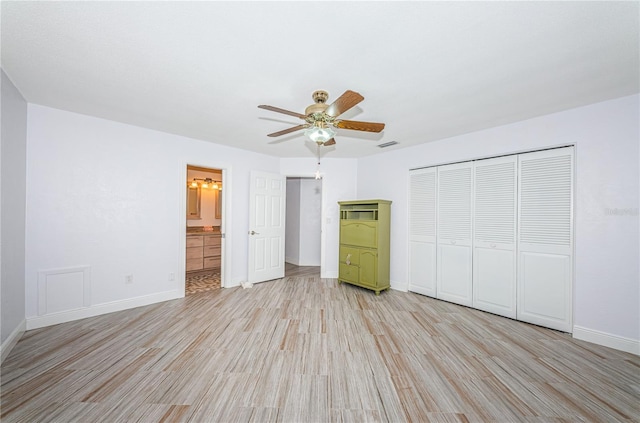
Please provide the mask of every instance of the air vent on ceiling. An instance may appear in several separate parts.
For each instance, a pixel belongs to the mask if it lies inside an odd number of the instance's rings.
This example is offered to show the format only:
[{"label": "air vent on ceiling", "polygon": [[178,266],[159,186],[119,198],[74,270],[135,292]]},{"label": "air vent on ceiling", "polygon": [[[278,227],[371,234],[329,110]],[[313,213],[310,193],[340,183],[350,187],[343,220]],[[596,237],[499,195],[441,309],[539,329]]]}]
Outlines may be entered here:
[{"label": "air vent on ceiling", "polygon": [[388,142],[377,145],[380,148],[384,148],[392,146],[398,144],[398,142],[396,141],[391,141],[389,142]]}]

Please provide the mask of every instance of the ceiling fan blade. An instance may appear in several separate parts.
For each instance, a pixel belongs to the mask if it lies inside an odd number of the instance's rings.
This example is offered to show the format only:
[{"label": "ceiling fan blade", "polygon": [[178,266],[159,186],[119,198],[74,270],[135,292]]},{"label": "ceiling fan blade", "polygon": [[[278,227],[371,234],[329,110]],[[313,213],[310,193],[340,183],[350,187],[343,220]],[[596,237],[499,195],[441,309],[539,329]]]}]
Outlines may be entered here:
[{"label": "ceiling fan blade", "polygon": [[336,144],[336,142],[334,138],[331,138],[331,139],[323,143],[323,146],[330,146]]},{"label": "ceiling fan blade", "polygon": [[332,123],[335,127],[343,129],[355,130],[371,132],[380,132],[384,129],[385,125],[384,123],[365,122],[348,120],[339,120]]},{"label": "ceiling fan blade", "polygon": [[297,117],[301,119],[306,119],[306,115],[305,115],[295,112],[290,111],[276,107],[267,105],[258,105],[259,108],[272,111],[285,114],[292,116]]},{"label": "ceiling fan blade", "polygon": [[336,117],[353,107],[365,99],[359,93],[349,90],[347,90],[337,99],[330,105],[329,105],[325,111],[325,114],[330,115],[328,116]]},{"label": "ceiling fan blade", "polygon": [[308,127],[309,126],[305,124],[301,124],[287,129],[272,133],[267,135],[267,136],[271,137],[275,137],[283,135],[300,130],[301,129]]}]

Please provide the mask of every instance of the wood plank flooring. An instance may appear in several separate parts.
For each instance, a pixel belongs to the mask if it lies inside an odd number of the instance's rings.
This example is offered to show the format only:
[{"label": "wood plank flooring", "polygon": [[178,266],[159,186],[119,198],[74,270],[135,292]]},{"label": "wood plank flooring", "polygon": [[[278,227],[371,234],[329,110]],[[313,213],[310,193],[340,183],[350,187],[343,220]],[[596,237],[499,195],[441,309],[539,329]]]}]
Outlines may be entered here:
[{"label": "wood plank flooring", "polygon": [[320,272],[320,266],[299,266],[289,263],[285,263],[285,277],[298,277],[315,276],[319,276]]},{"label": "wood plank flooring", "polygon": [[280,280],[258,284],[249,289],[235,288],[212,290],[181,299],[26,332],[3,364],[1,376],[1,422],[428,422],[591,422],[640,421],[640,357],[572,339],[565,334],[410,293],[387,290],[377,297],[370,291],[317,276],[288,276]]}]

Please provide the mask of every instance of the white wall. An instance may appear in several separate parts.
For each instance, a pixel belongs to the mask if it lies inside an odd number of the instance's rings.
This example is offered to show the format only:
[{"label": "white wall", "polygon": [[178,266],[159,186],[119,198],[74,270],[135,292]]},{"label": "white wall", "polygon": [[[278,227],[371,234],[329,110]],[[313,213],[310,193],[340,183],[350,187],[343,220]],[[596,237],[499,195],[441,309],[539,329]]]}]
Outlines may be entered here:
[{"label": "white wall", "polygon": [[285,239],[285,262],[298,265],[300,258],[300,206],[300,178],[287,178],[286,183],[286,206]]},{"label": "white wall", "polygon": [[[321,278],[337,278],[338,274],[339,221],[339,210],[338,201],[355,199],[358,167],[358,161],[354,159],[333,159],[323,157],[321,161],[322,189],[322,208],[321,217],[322,221],[321,248]],[[282,158],[280,162],[280,173],[286,176],[313,177],[316,170],[317,158]]]},{"label": "white wall", "polygon": [[3,71],[1,71],[1,99],[0,108],[1,130],[0,169],[1,173],[0,200],[0,248],[1,252],[0,267],[0,312],[1,322],[0,335],[2,348],[0,356],[3,360],[24,331],[25,327],[25,219],[26,193],[26,145],[27,123],[27,104],[25,100]]},{"label": "white wall", "polygon": [[[407,254],[408,183],[409,169],[575,143],[576,159],[575,238],[574,336],[621,349],[640,352],[640,291],[639,184],[640,96],[634,95],[516,123],[395,151],[388,151],[358,160],[358,198],[372,197],[392,200],[391,278],[394,289],[406,289],[408,265]],[[610,214],[617,209],[619,214]]]},{"label": "white wall", "polygon": [[[225,223],[227,237],[224,241],[226,286],[233,286],[247,280],[249,173],[253,169],[277,173],[280,160],[276,158],[210,143],[36,105],[28,104],[26,246],[26,305],[27,327],[31,328],[176,297],[184,295],[184,268],[186,164],[225,170]],[[39,296],[38,279],[51,289]],[[125,284],[125,275],[133,275],[133,284]],[[41,314],[43,297],[50,306]],[[169,281],[171,272],[176,278]]]}]

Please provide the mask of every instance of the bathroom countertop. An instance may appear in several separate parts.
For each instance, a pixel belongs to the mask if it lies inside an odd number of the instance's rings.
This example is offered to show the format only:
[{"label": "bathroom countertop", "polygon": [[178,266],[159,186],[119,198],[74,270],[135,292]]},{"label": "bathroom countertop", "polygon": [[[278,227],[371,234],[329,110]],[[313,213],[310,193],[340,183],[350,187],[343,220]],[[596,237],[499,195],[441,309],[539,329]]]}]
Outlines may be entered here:
[{"label": "bathroom countertop", "polygon": [[201,228],[196,227],[194,228],[187,228],[187,230],[186,234],[189,235],[220,235],[221,233],[220,229],[219,228],[215,228],[212,230],[205,230]]}]

